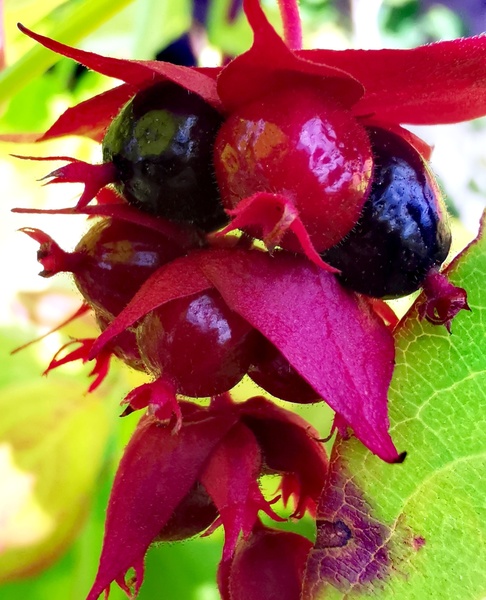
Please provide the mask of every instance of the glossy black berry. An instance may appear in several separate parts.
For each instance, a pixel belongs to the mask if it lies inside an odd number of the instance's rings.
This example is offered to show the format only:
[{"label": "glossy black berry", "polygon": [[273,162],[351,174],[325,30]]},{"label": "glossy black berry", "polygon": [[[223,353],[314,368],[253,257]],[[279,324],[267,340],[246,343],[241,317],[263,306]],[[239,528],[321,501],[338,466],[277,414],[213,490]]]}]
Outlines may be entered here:
[{"label": "glossy black berry", "polygon": [[170,82],[162,82],[140,92],[125,106],[111,124],[103,141],[103,160],[114,164],[118,174],[117,189],[128,201],[143,211],[175,221],[190,223],[207,230],[215,229],[226,222],[215,179],[212,160],[214,139],[222,121],[221,115],[200,97]]},{"label": "glossy black berry", "polygon": [[411,145],[398,135],[380,128],[370,128],[368,132],[372,146],[375,163],[371,190],[359,220],[351,232],[338,244],[322,254],[324,260],[341,270],[340,278],[343,284],[357,292],[379,298],[391,298],[403,296],[419,289],[429,270],[442,264],[448,253],[451,241],[451,235],[446,212],[436,181],[422,157]]}]

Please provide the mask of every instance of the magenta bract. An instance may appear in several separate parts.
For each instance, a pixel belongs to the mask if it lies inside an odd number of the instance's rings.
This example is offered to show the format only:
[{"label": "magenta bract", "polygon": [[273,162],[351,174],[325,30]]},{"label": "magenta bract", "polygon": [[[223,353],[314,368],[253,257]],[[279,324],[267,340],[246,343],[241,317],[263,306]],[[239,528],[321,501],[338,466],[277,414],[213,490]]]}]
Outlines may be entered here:
[{"label": "magenta bract", "polygon": [[[149,546],[172,523],[171,535],[176,538],[183,534],[174,530],[174,516],[193,494],[196,485],[201,485],[217,509],[219,516],[214,525],[223,524],[225,531],[224,561],[230,561],[240,536],[248,538],[258,520],[258,513],[261,509],[275,519],[281,520],[261,493],[258,483],[259,477],[266,472],[265,461],[280,450],[281,442],[281,427],[285,424],[293,435],[293,457],[282,458],[271,470],[285,477],[291,475],[302,484],[296,494],[296,506],[315,506],[328,469],[326,455],[312,427],[294,414],[276,407],[262,398],[254,398],[243,404],[235,404],[222,396],[207,408],[184,401],[180,402],[183,421],[178,434],[174,435],[170,426],[161,424],[156,418],[147,416],[142,419],[126,449],[117,473],[109,502],[101,561],[96,581],[86,600],[94,600],[115,581],[126,590],[125,574],[132,566],[136,573],[135,593],[143,581],[143,560]],[[202,510],[201,518],[191,517],[192,522],[205,523],[208,513],[208,502],[193,503],[193,510]],[[260,441],[261,429],[265,429],[265,441]],[[309,464],[316,468],[311,474]]]},{"label": "magenta bract", "polygon": [[302,581],[307,557],[312,545],[309,539],[297,534],[268,528],[257,522],[250,536],[246,539],[240,540],[233,558],[220,564],[218,575],[218,582],[222,600],[300,600]]},{"label": "magenta bract", "polygon": [[238,312],[275,345],[296,370],[353,429],[357,437],[375,453],[385,460],[392,462],[398,457],[388,433],[387,405],[387,391],[393,371],[394,347],[391,335],[381,321],[365,304],[339,286],[334,276],[317,268],[304,259],[283,254],[272,257],[262,253],[251,254],[240,252],[232,255],[231,260],[215,253],[211,260],[205,260],[201,268],[233,310]]},{"label": "magenta bract", "polygon": [[294,368],[353,429],[357,437],[384,460],[392,462],[398,459],[398,454],[388,434],[387,393],[393,371],[394,349],[393,339],[387,328],[365,301],[343,289],[332,275],[312,265],[305,259],[281,253],[272,256],[257,250],[250,251],[214,249],[195,252],[160,269],[144,285],[129,304],[98,339],[92,350],[93,357],[116,335],[136,322],[151,310],[173,299],[193,294],[209,287],[216,288],[229,306],[263,334],[281,352]]}]

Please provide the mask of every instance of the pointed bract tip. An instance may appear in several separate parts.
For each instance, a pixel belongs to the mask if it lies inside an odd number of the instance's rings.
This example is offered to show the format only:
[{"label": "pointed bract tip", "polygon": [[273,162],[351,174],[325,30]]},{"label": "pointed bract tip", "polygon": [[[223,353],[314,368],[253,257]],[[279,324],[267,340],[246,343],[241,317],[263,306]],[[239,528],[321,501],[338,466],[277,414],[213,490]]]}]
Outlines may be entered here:
[{"label": "pointed bract tip", "polygon": [[18,230],[27,235],[39,244],[39,248],[37,254],[37,259],[44,269],[38,275],[47,278],[65,271],[70,272],[74,272],[78,266],[79,260],[76,253],[69,253],[62,250],[58,244],[46,233],[36,228],[26,227]]},{"label": "pointed bract tip", "polygon": [[407,456],[407,451],[403,451],[403,452],[399,454],[392,464],[402,464],[405,460]]}]

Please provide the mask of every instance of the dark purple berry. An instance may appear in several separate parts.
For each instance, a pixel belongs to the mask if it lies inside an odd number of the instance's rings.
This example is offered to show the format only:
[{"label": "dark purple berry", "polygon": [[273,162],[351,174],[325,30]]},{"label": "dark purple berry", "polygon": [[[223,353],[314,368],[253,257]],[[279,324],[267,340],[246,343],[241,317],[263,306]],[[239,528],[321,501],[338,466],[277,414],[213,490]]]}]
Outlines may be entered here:
[{"label": "dark purple berry", "polygon": [[267,392],[276,397],[287,401],[299,403],[311,403],[316,402],[320,399],[317,393],[295,370],[277,348],[262,336],[260,336],[255,357],[248,371],[249,377],[258,385]]},{"label": "dark purple berry", "polygon": [[246,373],[253,356],[255,341],[255,332],[249,323],[229,308],[214,289],[197,295],[171,301],[148,314],[142,321],[137,330],[137,337],[140,353],[149,371],[157,376],[161,376],[174,382],[177,393],[193,397],[207,397],[228,391],[238,383]]},{"label": "dark purple berry", "polygon": [[94,225],[81,239],[71,257],[77,261],[77,265],[72,267],[76,284],[84,297],[93,308],[106,314],[109,319],[111,315],[117,316],[128,303],[146,280],[161,266],[184,254],[183,250],[170,239],[163,236],[160,232],[120,220],[104,220]]},{"label": "dark purple berry", "polygon": [[420,288],[427,274],[432,268],[440,266],[447,256],[452,240],[446,210],[437,184],[428,166],[418,152],[406,141],[398,135],[380,128],[370,128],[368,131],[374,155],[374,170],[371,190],[358,222],[351,232],[338,244],[322,254],[324,260],[342,271],[339,277],[343,284],[357,292],[378,298],[392,298],[406,295]]},{"label": "dark purple berry", "polygon": [[[110,348],[111,352],[129,366],[136,370],[145,371],[145,365],[140,355],[137,344],[135,333],[131,330],[127,329],[116,336]],[[96,321],[101,331],[104,331],[113,321],[114,317],[105,312],[101,312],[94,310]]]},{"label": "dark purple berry", "polygon": [[103,141],[103,160],[114,164],[118,174],[117,189],[129,202],[143,211],[175,221],[189,223],[207,230],[215,229],[225,223],[227,219],[221,204],[213,170],[213,147],[216,134],[222,122],[222,116],[200,97],[171,82],[163,82],[141,91],[125,106],[111,124]]}]

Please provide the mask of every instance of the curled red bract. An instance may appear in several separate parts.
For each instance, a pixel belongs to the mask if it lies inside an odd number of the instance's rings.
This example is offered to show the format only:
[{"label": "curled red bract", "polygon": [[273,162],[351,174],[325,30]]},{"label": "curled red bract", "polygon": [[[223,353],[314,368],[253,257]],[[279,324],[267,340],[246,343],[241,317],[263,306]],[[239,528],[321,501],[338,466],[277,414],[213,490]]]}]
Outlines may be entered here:
[{"label": "curled red bract", "polygon": [[[178,538],[185,530],[190,536],[195,532],[178,519],[180,528],[175,531],[173,517],[184,509],[196,488],[204,490],[203,495],[211,500],[217,511],[213,527],[224,525],[226,538],[223,562],[231,561],[239,540],[250,540],[257,522],[260,509],[276,520],[284,520],[271,509],[272,502],[264,498],[259,486],[259,478],[265,471],[265,464],[272,463],[271,455],[279,450],[281,443],[281,427],[285,424],[294,435],[294,456],[282,457],[278,465],[273,461],[273,471],[285,477],[291,474],[302,483],[297,493],[296,504],[301,507],[311,504],[315,507],[327,473],[326,455],[311,426],[291,412],[276,408],[267,399],[255,398],[241,404],[235,404],[222,397],[206,408],[184,401],[180,402],[183,423],[175,436],[171,427],[150,416],[143,417],[126,449],[117,473],[109,502],[101,560],[96,580],[86,600],[94,600],[115,581],[127,590],[126,573],[132,566],[137,574],[136,592],[143,581],[143,559],[148,548],[171,522],[171,536]],[[200,523],[204,530],[207,525],[207,501],[192,503],[191,524]],[[309,473],[308,460],[316,467],[315,472]],[[262,428],[266,431],[264,441],[261,435]]]}]

